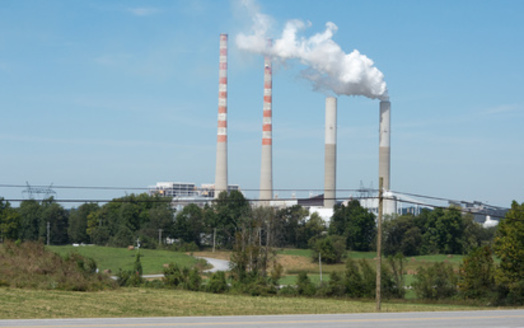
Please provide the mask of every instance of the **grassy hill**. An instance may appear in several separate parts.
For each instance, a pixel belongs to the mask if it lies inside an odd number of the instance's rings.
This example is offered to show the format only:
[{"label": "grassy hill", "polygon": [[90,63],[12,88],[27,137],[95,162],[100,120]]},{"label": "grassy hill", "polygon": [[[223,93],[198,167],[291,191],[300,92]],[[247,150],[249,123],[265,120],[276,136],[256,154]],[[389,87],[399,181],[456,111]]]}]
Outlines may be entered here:
[{"label": "grassy hill", "polygon": [[[115,273],[120,269],[125,270],[132,270],[137,250],[129,250],[126,248],[120,248],[96,246],[93,245],[73,247],[69,246],[47,246],[46,248],[62,256],[73,253],[77,253],[95,260],[100,271],[108,269]],[[189,267],[193,266],[198,262],[195,258],[183,253],[163,250],[140,249],[141,259],[144,274],[148,274],[163,273],[163,264],[176,263],[184,267]]]}]

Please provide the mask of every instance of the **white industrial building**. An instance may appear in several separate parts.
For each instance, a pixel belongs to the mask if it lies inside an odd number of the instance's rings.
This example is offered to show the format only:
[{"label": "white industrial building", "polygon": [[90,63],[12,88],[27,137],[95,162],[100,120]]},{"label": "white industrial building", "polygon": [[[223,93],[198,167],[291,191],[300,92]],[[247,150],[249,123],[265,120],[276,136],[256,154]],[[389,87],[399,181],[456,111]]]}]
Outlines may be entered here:
[{"label": "white industrial building", "polygon": [[[215,184],[202,184],[199,188],[195,183],[173,182],[159,182],[154,186],[149,187],[149,195],[158,195],[172,198],[172,206],[178,210],[180,210],[185,206],[192,203],[203,206],[212,202],[215,196]],[[239,185],[228,185],[228,191],[240,191]]]}]

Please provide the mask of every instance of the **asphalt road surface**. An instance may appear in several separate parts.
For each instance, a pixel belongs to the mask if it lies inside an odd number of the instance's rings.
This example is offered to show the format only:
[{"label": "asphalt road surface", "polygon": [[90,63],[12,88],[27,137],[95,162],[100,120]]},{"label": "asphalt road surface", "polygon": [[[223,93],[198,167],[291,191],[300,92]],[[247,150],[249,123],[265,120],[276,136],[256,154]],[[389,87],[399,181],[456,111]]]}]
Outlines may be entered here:
[{"label": "asphalt road surface", "polygon": [[225,260],[203,257],[197,257],[200,258],[205,259],[209,264],[213,266],[214,267],[205,271],[206,272],[210,272],[225,271],[229,271],[229,266],[230,262]]},{"label": "asphalt road surface", "polygon": [[424,312],[394,313],[341,314],[329,315],[290,315],[268,316],[234,316],[212,317],[178,317],[156,318],[117,318],[95,319],[47,319],[25,320],[0,320],[0,327],[19,328],[23,327],[32,328],[89,328],[94,327],[123,328],[194,327],[284,327],[288,328],[321,327],[335,328],[348,327],[384,327],[388,328],[413,327],[444,327],[448,328],[475,327],[501,327],[524,328],[524,310],[496,310],[492,311]]}]

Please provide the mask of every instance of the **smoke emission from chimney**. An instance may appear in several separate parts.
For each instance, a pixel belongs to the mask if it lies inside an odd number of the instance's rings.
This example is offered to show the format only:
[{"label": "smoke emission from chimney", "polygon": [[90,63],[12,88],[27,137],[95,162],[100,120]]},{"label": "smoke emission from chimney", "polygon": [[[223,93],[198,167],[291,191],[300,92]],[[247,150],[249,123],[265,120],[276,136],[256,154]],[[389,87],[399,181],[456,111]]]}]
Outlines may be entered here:
[{"label": "smoke emission from chimney", "polygon": [[354,49],[351,53],[345,53],[342,48],[332,39],[338,28],[333,22],[327,22],[324,32],[307,37],[300,36],[299,32],[306,29],[309,25],[300,20],[291,20],[287,22],[279,37],[274,37],[273,46],[268,46],[265,40],[269,39],[269,23],[273,19],[269,16],[256,12],[251,5],[249,9],[253,23],[250,34],[239,33],[236,37],[236,44],[239,49],[255,53],[272,56],[274,60],[285,61],[295,59],[307,67],[302,73],[303,77],[313,82],[315,91],[330,91],[338,95],[361,95],[373,99],[388,100],[387,88],[384,78],[384,74],[374,66],[374,61]]}]

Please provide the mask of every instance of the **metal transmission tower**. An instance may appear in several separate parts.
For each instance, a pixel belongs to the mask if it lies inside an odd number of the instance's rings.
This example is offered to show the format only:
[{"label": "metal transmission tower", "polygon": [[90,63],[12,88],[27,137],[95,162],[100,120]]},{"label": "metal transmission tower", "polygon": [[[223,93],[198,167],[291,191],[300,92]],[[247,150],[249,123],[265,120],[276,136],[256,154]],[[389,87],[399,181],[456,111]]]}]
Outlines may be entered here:
[{"label": "metal transmission tower", "polygon": [[361,179],[360,184],[360,186],[357,192],[358,192],[358,194],[357,198],[366,200],[371,199],[374,197],[373,190],[373,186],[372,181],[369,188],[365,187],[363,182]]},{"label": "metal transmission tower", "polygon": [[44,199],[48,198],[52,195],[56,195],[56,192],[52,189],[53,183],[50,184],[49,187],[39,186],[32,186],[26,181],[27,188],[21,193],[26,194],[28,195],[28,199],[34,199],[34,194],[42,195],[43,193],[44,197]]}]

